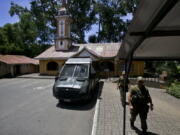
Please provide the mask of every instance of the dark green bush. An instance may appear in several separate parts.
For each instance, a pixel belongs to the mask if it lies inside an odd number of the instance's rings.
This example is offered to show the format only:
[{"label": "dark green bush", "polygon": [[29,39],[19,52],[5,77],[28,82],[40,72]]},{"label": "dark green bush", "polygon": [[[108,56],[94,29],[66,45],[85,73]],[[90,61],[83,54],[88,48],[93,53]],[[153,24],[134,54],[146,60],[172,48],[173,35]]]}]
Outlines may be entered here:
[{"label": "dark green bush", "polygon": [[180,81],[174,81],[174,83],[173,81],[167,89],[167,92],[172,95],[178,98],[180,98]]}]

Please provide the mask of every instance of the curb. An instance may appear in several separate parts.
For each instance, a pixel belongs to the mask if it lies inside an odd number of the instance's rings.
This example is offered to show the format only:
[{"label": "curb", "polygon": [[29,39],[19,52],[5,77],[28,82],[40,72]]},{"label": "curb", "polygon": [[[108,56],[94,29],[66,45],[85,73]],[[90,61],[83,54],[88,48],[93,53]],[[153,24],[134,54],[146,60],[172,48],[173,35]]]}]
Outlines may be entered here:
[{"label": "curb", "polygon": [[98,115],[99,111],[99,107],[100,99],[97,99],[95,110],[93,121],[93,123],[91,135],[96,135],[97,125]]}]

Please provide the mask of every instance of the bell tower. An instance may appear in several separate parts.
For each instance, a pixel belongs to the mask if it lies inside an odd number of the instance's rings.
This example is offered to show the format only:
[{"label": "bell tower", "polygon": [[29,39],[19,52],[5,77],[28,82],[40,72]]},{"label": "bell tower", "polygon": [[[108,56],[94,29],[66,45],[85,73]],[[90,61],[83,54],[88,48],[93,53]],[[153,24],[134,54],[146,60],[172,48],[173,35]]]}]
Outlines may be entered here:
[{"label": "bell tower", "polygon": [[56,51],[63,50],[68,50],[71,46],[72,43],[70,33],[70,27],[72,20],[67,12],[66,7],[66,0],[62,0],[61,5],[61,6],[58,12],[58,16],[56,16],[57,24],[57,31],[55,41],[55,47]]}]

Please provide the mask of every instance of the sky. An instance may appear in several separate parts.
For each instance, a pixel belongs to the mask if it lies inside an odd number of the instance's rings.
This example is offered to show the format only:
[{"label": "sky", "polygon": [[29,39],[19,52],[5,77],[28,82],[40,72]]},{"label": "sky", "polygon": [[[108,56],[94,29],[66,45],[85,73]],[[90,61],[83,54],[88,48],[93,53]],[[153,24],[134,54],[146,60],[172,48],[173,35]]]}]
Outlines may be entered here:
[{"label": "sky", "polygon": [[11,7],[11,2],[13,2],[17,3],[17,4],[22,6],[24,7],[28,7],[30,6],[29,2],[31,1],[29,0],[0,0],[0,27],[4,26],[4,24],[9,23],[14,23],[19,21],[18,17],[16,16],[11,17],[9,13],[10,5]]}]

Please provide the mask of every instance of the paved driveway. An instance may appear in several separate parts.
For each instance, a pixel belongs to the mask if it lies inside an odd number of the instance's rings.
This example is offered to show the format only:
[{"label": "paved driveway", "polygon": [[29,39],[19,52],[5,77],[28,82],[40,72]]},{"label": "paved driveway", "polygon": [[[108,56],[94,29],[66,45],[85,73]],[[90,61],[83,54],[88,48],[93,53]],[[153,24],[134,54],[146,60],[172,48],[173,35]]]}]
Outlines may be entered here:
[{"label": "paved driveway", "polygon": [[0,135],[90,135],[91,133],[93,117],[94,112],[94,108],[96,100],[95,97],[90,103],[84,104],[79,103],[73,104],[58,104],[57,100],[52,96],[52,87],[54,80],[52,79],[31,79],[15,78],[13,79],[0,79]]}]

